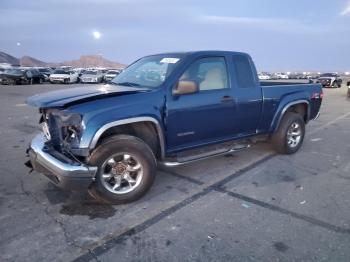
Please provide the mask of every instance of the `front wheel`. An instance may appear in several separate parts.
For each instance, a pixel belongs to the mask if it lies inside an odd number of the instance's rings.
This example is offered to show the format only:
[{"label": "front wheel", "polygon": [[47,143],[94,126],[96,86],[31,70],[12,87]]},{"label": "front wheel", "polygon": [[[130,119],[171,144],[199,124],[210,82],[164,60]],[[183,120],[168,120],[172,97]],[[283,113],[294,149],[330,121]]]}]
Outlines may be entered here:
[{"label": "front wheel", "polygon": [[90,165],[99,167],[94,181],[89,189],[89,193],[95,198],[100,201],[115,204],[123,204],[135,201],[145,195],[153,183],[156,172],[156,160],[151,149],[147,144],[137,137],[126,135],[119,135],[108,138],[99,145],[93,153],[89,161]]},{"label": "front wheel", "polygon": [[284,116],[277,131],[272,135],[271,141],[273,146],[278,153],[285,154],[292,154],[298,151],[302,144],[304,139],[305,133],[305,124],[304,120],[301,115],[293,112],[287,112]]}]

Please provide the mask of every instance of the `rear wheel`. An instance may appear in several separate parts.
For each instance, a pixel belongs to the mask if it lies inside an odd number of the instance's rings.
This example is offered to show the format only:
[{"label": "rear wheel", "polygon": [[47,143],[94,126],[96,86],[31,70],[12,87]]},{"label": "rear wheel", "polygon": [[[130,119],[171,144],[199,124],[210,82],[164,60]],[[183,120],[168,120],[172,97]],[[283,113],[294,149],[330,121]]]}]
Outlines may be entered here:
[{"label": "rear wheel", "polygon": [[305,133],[305,124],[304,120],[301,115],[293,112],[287,112],[284,116],[277,130],[272,136],[271,142],[273,146],[278,153],[285,154],[292,154],[298,151],[301,146],[302,145]]},{"label": "rear wheel", "polygon": [[336,88],[340,88],[340,86],[338,82],[336,81],[334,81],[332,85],[332,87]]},{"label": "rear wheel", "polygon": [[98,167],[98,171],[95,180],[89,189],[89,193],[95,198],[100,201],[115,204],[122,204],[134,201],[144,196],[153,183],[156,172],[156,160],[152,151],[148,145],[139,138],[127,135],[118,135],[106,139],[92,154],[89,164]]}]

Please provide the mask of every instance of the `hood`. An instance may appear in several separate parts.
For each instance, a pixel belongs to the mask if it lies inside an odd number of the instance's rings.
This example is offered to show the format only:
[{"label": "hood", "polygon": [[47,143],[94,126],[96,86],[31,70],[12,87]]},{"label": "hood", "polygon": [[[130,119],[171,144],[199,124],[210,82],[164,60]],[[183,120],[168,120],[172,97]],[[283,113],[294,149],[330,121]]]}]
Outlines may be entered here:
[{"label": "hood", "polygon": [[84,86],[54,91],[49,92],[32,96],[27,99],[26,102],[29,105],[41,108],[61,108],[76,104],[103,98],[106,97],[117,96],[127,94],[149,91],[150,90],[146,88],[121,86],[115,85],[95,85],[91,86]]},{"label": "hood", "polygon": [[90,77],[88,78],[95,77],[99,77],[102,75],[98,74],[84,74],[80,77]]},{"label": "hood", "polygon": [[50,77],[59,78],[67,78],[71,76],[68,74],[50,74]]},{"label": "hood", "polygon": [[6,74],[1,74],[1,78],[4,79],[17,79],[25,75],[22,74],[22,75],[17,74],[19,75],[9,74],[4,73]]}]

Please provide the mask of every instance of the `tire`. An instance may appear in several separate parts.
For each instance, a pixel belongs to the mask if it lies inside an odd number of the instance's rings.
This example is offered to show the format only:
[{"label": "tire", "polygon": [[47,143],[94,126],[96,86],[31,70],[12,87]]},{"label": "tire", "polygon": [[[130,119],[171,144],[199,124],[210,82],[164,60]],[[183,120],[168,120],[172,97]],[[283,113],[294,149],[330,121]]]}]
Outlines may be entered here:
[{"label": "tire", "polygon": [[69,84],[69,79],[64,79],[64,84]]},{"label": "tire", "polygon": [[[276,132],[273,134],[271,139],[272,145],[277,152],[283,154],[293,154],[299,150],[303,142],[305,134],[305,124],[304,120],[301,115],[293,112],[287,112],[283,117],[281,122]],[[300,132],[300,136],[287,135],[292,132],[293,130],[295,134],[296,133]],[[290,141],[296,141],[294,143]],[[298,126],[298,128],[295,127]]]},{"label": "tire", "polygon": [[337,81],[334,81],[332,85],[333,88],[340,88],[340,87]]},{"label": "tire", "polygon": [[[156,172],[156,159],[151,149],[147,144],[137,137],[126,135],[117,135],[108,138],[101,143],[93,152],[89,160],[89,165],[97,166],[98,170],[94,181],[89,188],[89,193],[100,202],[114,204],[123,204],[135,201],[145,195],[152,185],[154,181]],[[133,183],[129,183],[129,180],[123,176],[132,177]],[[129,167],[136,171],[127,172]],[[115,190],[114,187],[119,184]],[[128,163],[124,161],[132,161]],[[119,177],[119,182],[117,182]]]}]

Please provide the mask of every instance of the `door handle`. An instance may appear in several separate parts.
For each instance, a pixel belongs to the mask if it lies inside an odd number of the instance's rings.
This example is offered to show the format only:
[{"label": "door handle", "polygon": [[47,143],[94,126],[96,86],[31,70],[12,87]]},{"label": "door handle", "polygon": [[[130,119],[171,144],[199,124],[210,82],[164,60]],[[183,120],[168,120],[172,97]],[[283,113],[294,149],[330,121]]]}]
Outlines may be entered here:
[{"label": "door handle", "polygon": [[233,101],[233,98],[230,96],[226,95],[222,97],[221,100],[222,103],[231,102]]}]

